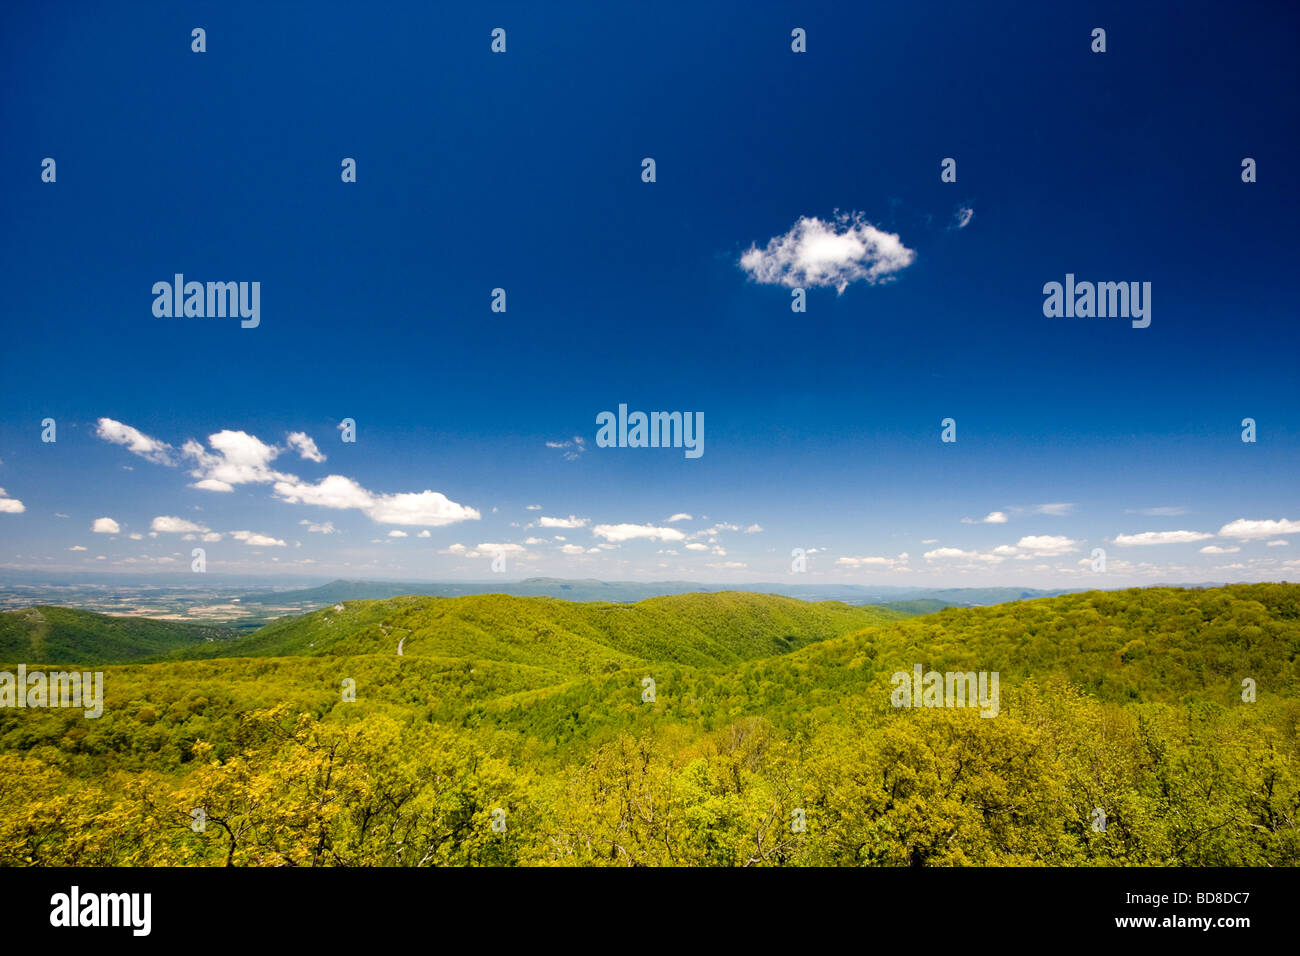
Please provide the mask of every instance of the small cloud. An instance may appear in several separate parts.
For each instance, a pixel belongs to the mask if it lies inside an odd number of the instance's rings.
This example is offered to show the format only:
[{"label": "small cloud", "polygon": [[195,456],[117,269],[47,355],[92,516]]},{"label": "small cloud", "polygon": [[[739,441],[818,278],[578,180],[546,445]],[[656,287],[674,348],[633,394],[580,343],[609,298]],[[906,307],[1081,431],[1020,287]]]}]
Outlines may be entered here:
[{"label": "small cloud", "polygon": [[584,527],[591,521],[587,518],[579,518],[572,514],[567,518],[541,517],[537,523],[538,527],[547,528],[574,529]]},{"label": "small cloud", "polygon": [[1214,545],[1209,545],[1198,549],[1200,553],[1205,554],[1218,555],[1236,553],[1240,552],[1240,548],[1235,546],[1227,547],[1222,547]]},{"label": "small cloud", "polygon": [[1237,538],[1243,540],[1262,538],[1271,538],[1281,534],[1300,533],[1300,522],[1287,519],[1265,520],[1238,519],[1223,526],[1218,532],[1219,536]]},{"label": "small cloud", "polygon": [[196,532],[206,532],[210,530],[206,527],[175,516],[158,516],[153,519],[150,527],[153,532],[173,533]]},{"label": "small cloud", "polygon": [[77,545],[69,548],[68,551],[79,552],[83,552],[88,550],[85,546]]},{"label": "small cloud", "polygon": [[1273,540],[1266,542],[1266,547],[1280,547],[1289,546],[1289,541],[1282,539]]},{"label": "small cloud", "polygon": [[681,521],[687,521],[694,520],[691,514],[685,513],[677,513],[666,519],[668,523],[673,523]]},{"label": "small cloud", "polygon": [[765,530],[758,523],[754,523],[744,529],[744,533],[748,534],[761,533]]},{"label": "small cloud", "polygon": [[407,533],[403,531],[399,530],[392,530],[388,533],[388,537],[393,538],[404,538],[408,537]]},{"label": "small cloud", "polygon": [[841,294],[852,282],[863,281],[870,285],[890,280],[914,261],[916,254],[902,243],[898,235],[882,231],[871,224],[859,213],[838,215],[832,223],[815,217],[800,217],[787,233],[772,238],[762,250],[754,245],[740,257],[739,266],[760,284],[779,284],[790,288],[833,287]]},{"label": "small cloud", "polygon": [[92,533],[116,534],[120,533],[120,526],[117,521],[109,517],[96,518],[92,525]]},{"label": "small cloud", "polygon": [[966,228],[973,218],[974,213],[973,208],[967,207],[960,207],[954,215],[954,220],[953,229],[960,230]]},{"label": "small cloud", "polygon": [[594,536],[615,543],[619,543],[636,539],[646,539],[662,541],[683,541],[686,535],[675,529],[625,523],[611,525],[605,524],[595,526],[592,530]]},{"label": "small cloud", "polygon": [[575,460],[586,451],[585,439],[581,436],[575,436],[565,441],[549,441],[545,443],[548,448],[564,450],[564,460]]},{"label": "small cloud", "polygon": [[968,518],[961,519],[961,523],[968,524],[982,523],[989,524],[999,524],[1006,523],[1008,519],[1005,513],[1000,511],[994,511],[978,521]]},{"label": "small cloud", "polygon": [[282,547],[286,546],[285,541],[268,536],[244,530],[245,531],[234,531],[228,532],[232,537],[251,546],[262,547],[278,546]]},{"label": "small cloud", "polygon": [[427,528],[418,533],[417,538],[431,538],[431,533]]},{"label": "small cloud", "polygon": [[313,522],[307,519],[301,519],[298,524],[306,527],[309,533],[333,534],[338,532],[330,521],[321,522]]},{"label": "small cloud", "polygon": [[146,435],[133,427],[105,417],[98,420],[96,434],[99,438],[125,447],[134,454],[156,464],[171,466],[175,464],[173,456],[174,449],[166,443]]},{"label": "small cloud", "polygon": [[538,504],[531,504],[526,506],[526,510],[533,511],[538,511],[542,510],[542,506]]},{"label": "small cloud", "polygon": [[1129,535],[1118,535],[1113,539],[1115,544],[1119,546],[1137,546],[1160,545],[1184,543],[1192,543],[1215,537],[1211,534],[1182,530],[1177,531],[1147,532]]},{"label": "small cloud", "polygon": [[314,440],[304,432],[293,432],[288,435],[287,441],[290,447],[298,451],[302,459],[318,463],[326,461],[326,456],[320,452]]},{"label": "small cloud", "polygon": [[26,510],[24,505],[20,500],[8,497],[3,488],[0,488],[0,513],[18,514],[22,513]]}]

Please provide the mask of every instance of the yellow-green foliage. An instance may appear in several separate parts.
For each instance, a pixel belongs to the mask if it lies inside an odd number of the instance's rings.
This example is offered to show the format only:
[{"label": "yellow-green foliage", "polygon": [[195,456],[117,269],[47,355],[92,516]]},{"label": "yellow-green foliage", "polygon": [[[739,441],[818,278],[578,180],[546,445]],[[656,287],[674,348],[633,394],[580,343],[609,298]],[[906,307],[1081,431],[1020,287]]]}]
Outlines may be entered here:
[{"label": "yellow-green foliage", "polygon": [[[238,643],[245,656],[106,667],[104,716],[90,721],[77,710],[0,710],[0,865],[1003,865],[1300,865],[1300,585],[1249,585],[1207,590],[1153,589],[1073,595],[902,619],[874,611],[744,594],[690,595],[630,605],[575,605],[547,599],[401,599],[354,603],[273,625]],[[1000,713],[984,719],[976,708],[892,708],[890,674],[918,663],[928,670],[999,670]],[[1244,678],[1257,684],[1257,701],[1242,701]],[[206,814],[203,833],[192,830],[194,808]],[[343,682],[355,682],[356,701],[343,700]],[[645,676],[655,683],[655,700],[643,700]]]}]

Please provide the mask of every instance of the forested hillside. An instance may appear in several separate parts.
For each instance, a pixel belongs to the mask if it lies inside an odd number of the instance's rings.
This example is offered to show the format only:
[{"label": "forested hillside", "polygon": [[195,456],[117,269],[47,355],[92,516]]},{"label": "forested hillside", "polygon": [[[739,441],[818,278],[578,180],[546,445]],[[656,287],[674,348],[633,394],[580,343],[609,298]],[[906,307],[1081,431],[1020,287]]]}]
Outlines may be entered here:
[{"label": "forested hillside", "polygon": [[90,664],[117,662],[159,655],[207,643],[234,639],[235,631],[210,625],[152,620],[136,617],[120,617],[54,606],[37,606],[18,610],[0,612],[0,662],[39,664],[79,663]]},{"label": "forested hillside", "polygon": [[[1195,590],[1162,588],[1083,593],[905,618],[899,612],[736,593],[672,596],[624,606],[491,596],[353,602],[276,623],[238,641],[188,649],[186,659],[106,667],[104,716],[88,720],[75,710],[0,710],[0,864],[417,865],[423,864],[762,865],[1298,865],[1300,852],[1300,585],[1266,584]],[[918,664],[927,670],[1000,673],[1000,706],[992,719],[970,707],[893,707],[890,676]]]}]

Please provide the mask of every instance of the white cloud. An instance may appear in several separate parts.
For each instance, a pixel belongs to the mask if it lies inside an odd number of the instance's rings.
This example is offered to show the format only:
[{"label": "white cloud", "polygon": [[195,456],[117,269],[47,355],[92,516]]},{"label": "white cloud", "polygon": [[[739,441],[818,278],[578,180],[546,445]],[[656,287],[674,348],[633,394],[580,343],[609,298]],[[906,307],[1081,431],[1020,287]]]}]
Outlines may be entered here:
[{"label": "white cloud", "polygon": [[286,546],[284,541],[268,536],[244,530],[242,531],[234,531],[228,532],[232,537],[251,546],[262,547],[279,546],[281,547]]},{"label": "white cloud", "polygon": [[835,563],[840,566],[851,568],[874,567],[893,568],[902,564],[906,564],[910,556],[905,552],[894,558],[879,556],[863,556],[859,557],[847,556],[838,558]]},{"label": "white cloud", "polygon": [[282,452],[277,446],[267,444],[254,436],[242,431],[228,429],[209,435],[208,442],[213,451],[209,452],[197,441],[190,439],[182,445],[182,453],[196,462],[196,468],[189,473],[200,481],[193,486],[207,490],[228,491],[233,486],[243,484],[261,484],[293,478],[270,469],[270,463]]},{"label": "white cloud", "polygon": [[219,542],[222,538],[222,534],[217,532],[204,533],[201,537],[202,542],[210,543]]},{"label": "white cloud", "polygon": [[1270,538],[1285,534],[1300,533],[1300,522],[1287,519],[1261,520],[1238,519],[1223,526],[1218,532],[1219,536],[1237,538],[1242,540],[1262,538]]},{"label": "white cloud", "polygon": [[431,538],[431,533],[428,529],[424,529],[418,533],[417,538]]},{"label": "white cloud", "polygon": [[153,532],[175,533],[194,532],[206,532],[210,530],[206,527],[175,516],[158,516],[153,519],[150,527]]},{"label": "white cloud", "polygon": [[685,513],[676,513],[667,519],[667,523],[674,523],[680,521],[685,521],[694,520],[692,515]]},{"label": "white cloud", "polygon": [[290,447],[298,451],[301,458],[318,463],[326,461],[326,456],[320,452],[314,440],[304,432],[293,432],[288,435],[287,441]]},{"label": "white cloud", "polygon": [[924,553],[923,557],[928,560],[974,557],[977,552],[967,552],[957,548],[949,547],[941,547]]},{"label": "white cloud", "polygon": [[954,228],[959,230],[964,228],[970,223],[973,218],[973,208],[967,207],[960,207],[954,215]]},{"label": "white cloud", "polygon": [[1147,532],[1129,535],[1119,534],[1114,539],[1114,543],[1119,546],[1134,546],[1161,545],[1183,543],[1192,543],[1212,538],[1213,534],[1182,530],[1177,531]]},{"label": "white cloud", "polygon": [[22,513],[26,510],[24,505],[20,500],[7,497],[5,490],[0,487],[0,513],[4,513],[17,514]]},{"label": "white cloud", "polygon": [[1044,557],[1064,554],[1078,549],[1078,542],[1062,536],[1027,536],[1021,538],[1017,543],[1016,547]]},{"label": "white cloud", "polygon": [[1278,547],[1289,546],[1289,542],[1287,540],[1280,539],[1276,540],[1272,540],[1265,543],[1267,547]]},{"label": "white cloud", "polygon": [[542,510],[542,506],[538,504],[532,504],[525,506],[526,510],[533,511],[538,511]]},{"label": "white cloud", "polygon": [[573,544],[566,544],[560,547],[560,551],[564,554],[569,555],[576,555],[583,554],[587,551],[581,545]]},{"label": "white cloud", "polygon": [[528,554],[523,546],[513,543],[481,543],[471,550],[462,544],[456,543],[440,551],[440,553],[472,558],[493,558],[498,554],[516,556]]},{"label": "white cloud", "polygon": [[710,547],[706,544],[695,542],[684,545],[687,550],[698,551],[708,551]]},{"label": "white cloud", "polygon": [[92,532],[97,533],[116,534],[120,533],[121,528],[118,522],[109,517],[96,518],[92,525]]},{"label": "white cloud", "polygon": [[68,551],[78,552],[82,552],[87,551],[87,548],[84,546],[77,545],[69,548]]},{"label": "white cloud", "polygon": [[166,443],[146,435],[132,427],[105,417],[98,420],[96,431],[97,437],[115,444],[123,445],[131,452],[153,463],[170,466],[175,464],[172,447]]},{"label": "white cloud", "polygon": [[1008,519],[1005,513],[1000,511],[994,511],[978,521],[968,518],[961,519],[962,523],[969,524],[979,523],[992,524],[999,524],[1006,523]]},{"label": "white cloud", "polygon": [[392,530],[388,533],[388,537],[393,538],[404,538],[408,537],[407,533],[403,531],[394,529],[396,530]]},{"label": "white cloud", "polygon": [[754,523],[744,529],[744,533],[748,534],[761,533],[765,530],[758,523]]},{"label": "white cloud", "polygon": [[1034,506],[1030,509],[1031,513],[1040,515],[1061,516],[1070,514],[1075,508],[1074,503],[1049,503]]},{"label": "white cloud", "polygon": [[537,523],[538,527],[549,528],[574,529],[584,527],[589,524],[590,519],[584,518],[578,518],[571,514],[568,518],[541,517]]},{"label": "white cloud", "polygon": [[872,284],[887,280],[914,262],[915,253],[905,247],[898,236],[878,229],[863,218],[859,213],[839,215],[833,223],[814,217],[800,217],[788,233],[771,238],[764,249],[753,246],[741,256],[739,264],[756,282],[803,288],[829,286],[842,293],[849,284],[860,280]]},{"label": "white cloud", "polygon": [[313,522],[307,519],[301,519],[298,524],[306,527],[309,533],[333,534],[338,533],[332,523],[328,521],[319,523]]},{"label": "white cloud", "polygon": [[618,543],[642,538],[667,542],[685,540],[685,535],[675,529],[625,523],[611,525],[605,524],[595,526],[592,530],[593,535],[611,542]]},{"label": "white cloud", "polygon": [[440,493],[431,491],[385,495],[375,495],[350,478],[331,474],[314,485],[297,479],[276,482],[274,489],[276,496],[291,503],[338,509],[358,509],[378,523],[385,524],[441,526],[467,520],[478,520],[481,516],[477,510],[451,501]]},{"label": "white cloud", "polygon": [[132,540],[139,541],[144,539],[144,535],[140,533],[130,533],[128,537]]},{"label": "white cloud", "polygon": [[1235,546],[1227,547],[1222,547],[1215,545],[1209,545],[1199,549],[1199,553],[1206,554],[1218,555],[1235,553],[1239,552],[1240,548]]},{"label": "white cloud", "polygon": [[224,481],[209,478],[200,480],[191,484],[191,487],[201,490],[220,492],[233,492],[234,489],[232,485]]},{"label": "white cloud", "polygon": [[585,439],[581,436],[573,436],[570,440],[564,441],[546,441],[546,447],[554,449],[566,449],[563,456],[567,460],[576,460],[586,449]]}]

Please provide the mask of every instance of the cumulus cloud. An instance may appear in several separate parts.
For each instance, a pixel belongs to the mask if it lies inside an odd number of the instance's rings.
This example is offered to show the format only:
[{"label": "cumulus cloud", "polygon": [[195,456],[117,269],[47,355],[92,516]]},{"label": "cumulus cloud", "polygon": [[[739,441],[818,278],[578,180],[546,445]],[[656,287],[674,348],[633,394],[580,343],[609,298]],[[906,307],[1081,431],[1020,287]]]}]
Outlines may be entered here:
[{"label": "cumulus cloud", "polygon": [[439,553],[472,558],[493,558],[498,555],[515,556],[527,555],[527,550],[522,546],[515,543],[481,543],[471,550],[461,543],[451,544],[447,549],[442,549]]},{"label": "cumulus cloud", "polygon": [[92,532],[97,533],[118,534],[121,530],[118,522],[109,517],[96,518],[92,525]]},{"label": "cumulus cloud", "polygon": [[971,524],[977,523],[996,524],[1006,523],[1008,519],[1005,513],[1000,511],[993,511],[983,518],[978,520],[967,518],[962,518],[962,523]]},{"label": "cumulus cloud", "polygon": [[685,521],[694,520],[692,515],[685,513],[677,513],[666,519],[668,523],[675,523],[681,521]]},{"label": "cumulus cloud", "polygon": [[1285,534],[1300,533],[1300,522],[1287,519],[1262,520],[1238,519],[1223,526],[1218,533],[1220,537],[1229,537],[1244,540],[1274,537]]},{"label": "cumulus cloud", "polygon": [[407,533],[403,531],[394,529],[388,533],[388,537],[393,538],[404,538],[408,537]]},{"label": "cumulus cloud", "polygon": [[685,535],[677,529],[627,523],[596,525],[591,531],[595,536],[614,543],[619,543],[636,539],[648,539],[666,542],[685,540]]},{"label": "cumulus cloud", "polygon": [[151,523],[151,531],[169,533],[206,532],[211,529],[206,527],[175,516],[156,516]]},{"label": "cumulus cloud", "polygon": [[0,513],[18,514],[22,513],[26,510],[24,505],[20,500],[8,497],[4,489],[0,487]]},{"label": "cumulus cloud", "polygon": [[320,452],[314,440],[304,432],[291,432],[286,439],[290,447],[296,450],[303,459],[318,463],[325,462],[326,456]]},{"label": "cumulus cloud", "polygon": [[174,449],[166,443],[146,435],[135,428],[105,417],[98,420],[96,432],[97,437],[115,444],[124,446],[131,452],[153,463],[170,466],[176,464],[173,455]]},{"label": "cumulus cloud", "polygon": [[240,430],[223,430],[208,436],[209,451],[192,438],[182,445],[182,453],[195,461],[196,467],[190,474],[200,480],[195,486],[208,490],[228,491],[237,484],[263,484],[292,477],[280,474],[268,466],[282,452],[277,446],[267,444],[254,436]]},{"label": "cumulus cloud", "polygon": [[298,524],[306,526],[308,533],[314,533],[329,534],[338,533],[332,523],[328,521],[319,523],[313,522],[307,519],[301,519]]},{"label": "cumulus cloud", "polygon": [[1161,545],[1183,543],[1192,543],[1205,540],[1214,537],[1212,534],[1182,530],[1177,531],[1149,532],[1128,535],[1120,534],[1115,537],[1114,543],[1119,546],[1134,546]]},{"label": "cumulus cloud", "polygon": [[252,532],[245,530],[228,532],[232,537],[251,546],[264,547],[268,547],[275,546],[282,547],[286,546],[285,541],[268,536]]},{"label": "cumulus cloud", "polygon": [[1199,549],[1199,553],[1217,555],[1237,553],[1241,550],[1238,546],[1222,547],[1215,545],[1209,545]]},{"label": "cumulus cloud", "polygon": [[764,530],[761,525],[754,523],[744,529],[744,533],[749,534],[762,533]]},{"label": "cumulus cloud", "polygon": [[589,524],[590,519],[584,518],[579,518],[571,514],[568,518],[561,518],[542,516],[537,523],[538,527],[547,528],[574,529],[584,527]]},{"label": "cumulus cloud", "polygon": [[1276,540],[1272,540],[1265,543],[1267,547],[1280,547],[1289,546],[1289,542],[1287,540],[1280,539]]},{"label": "cumulus cloud", "polygon": [[77,546],[72,546],[67,550],[75,552],[83,552],[87,550],[86,546],[76,545]]},{"label": "cumulus cloud", "polygon": [[841,294],[852,282],[863,281],[873,285],[891,278],[914,262],[915,253],[904,245],[897,234],[888,233],[876,228],[857,213],[839,215],[832,223],[813,217],[800,217],[788,233],[774,237],[761,249],[754,245],[740,257],[739,266],[760,284],[779,284],[790,288],[833,287]]},{"label": "cumulus cloud", "polygon": [[452,501],[442,494],[428,490],[419,493],[377,494],[370,492],[352,479],[338,475],[331,475],[314,484],[296,479],[275,482],[274,491],[276,496],[290,503],[338,509],[353,509],[361,511],[379,524],[442,526],[466,520],[478,520],[481,516],[477,510]]}]

